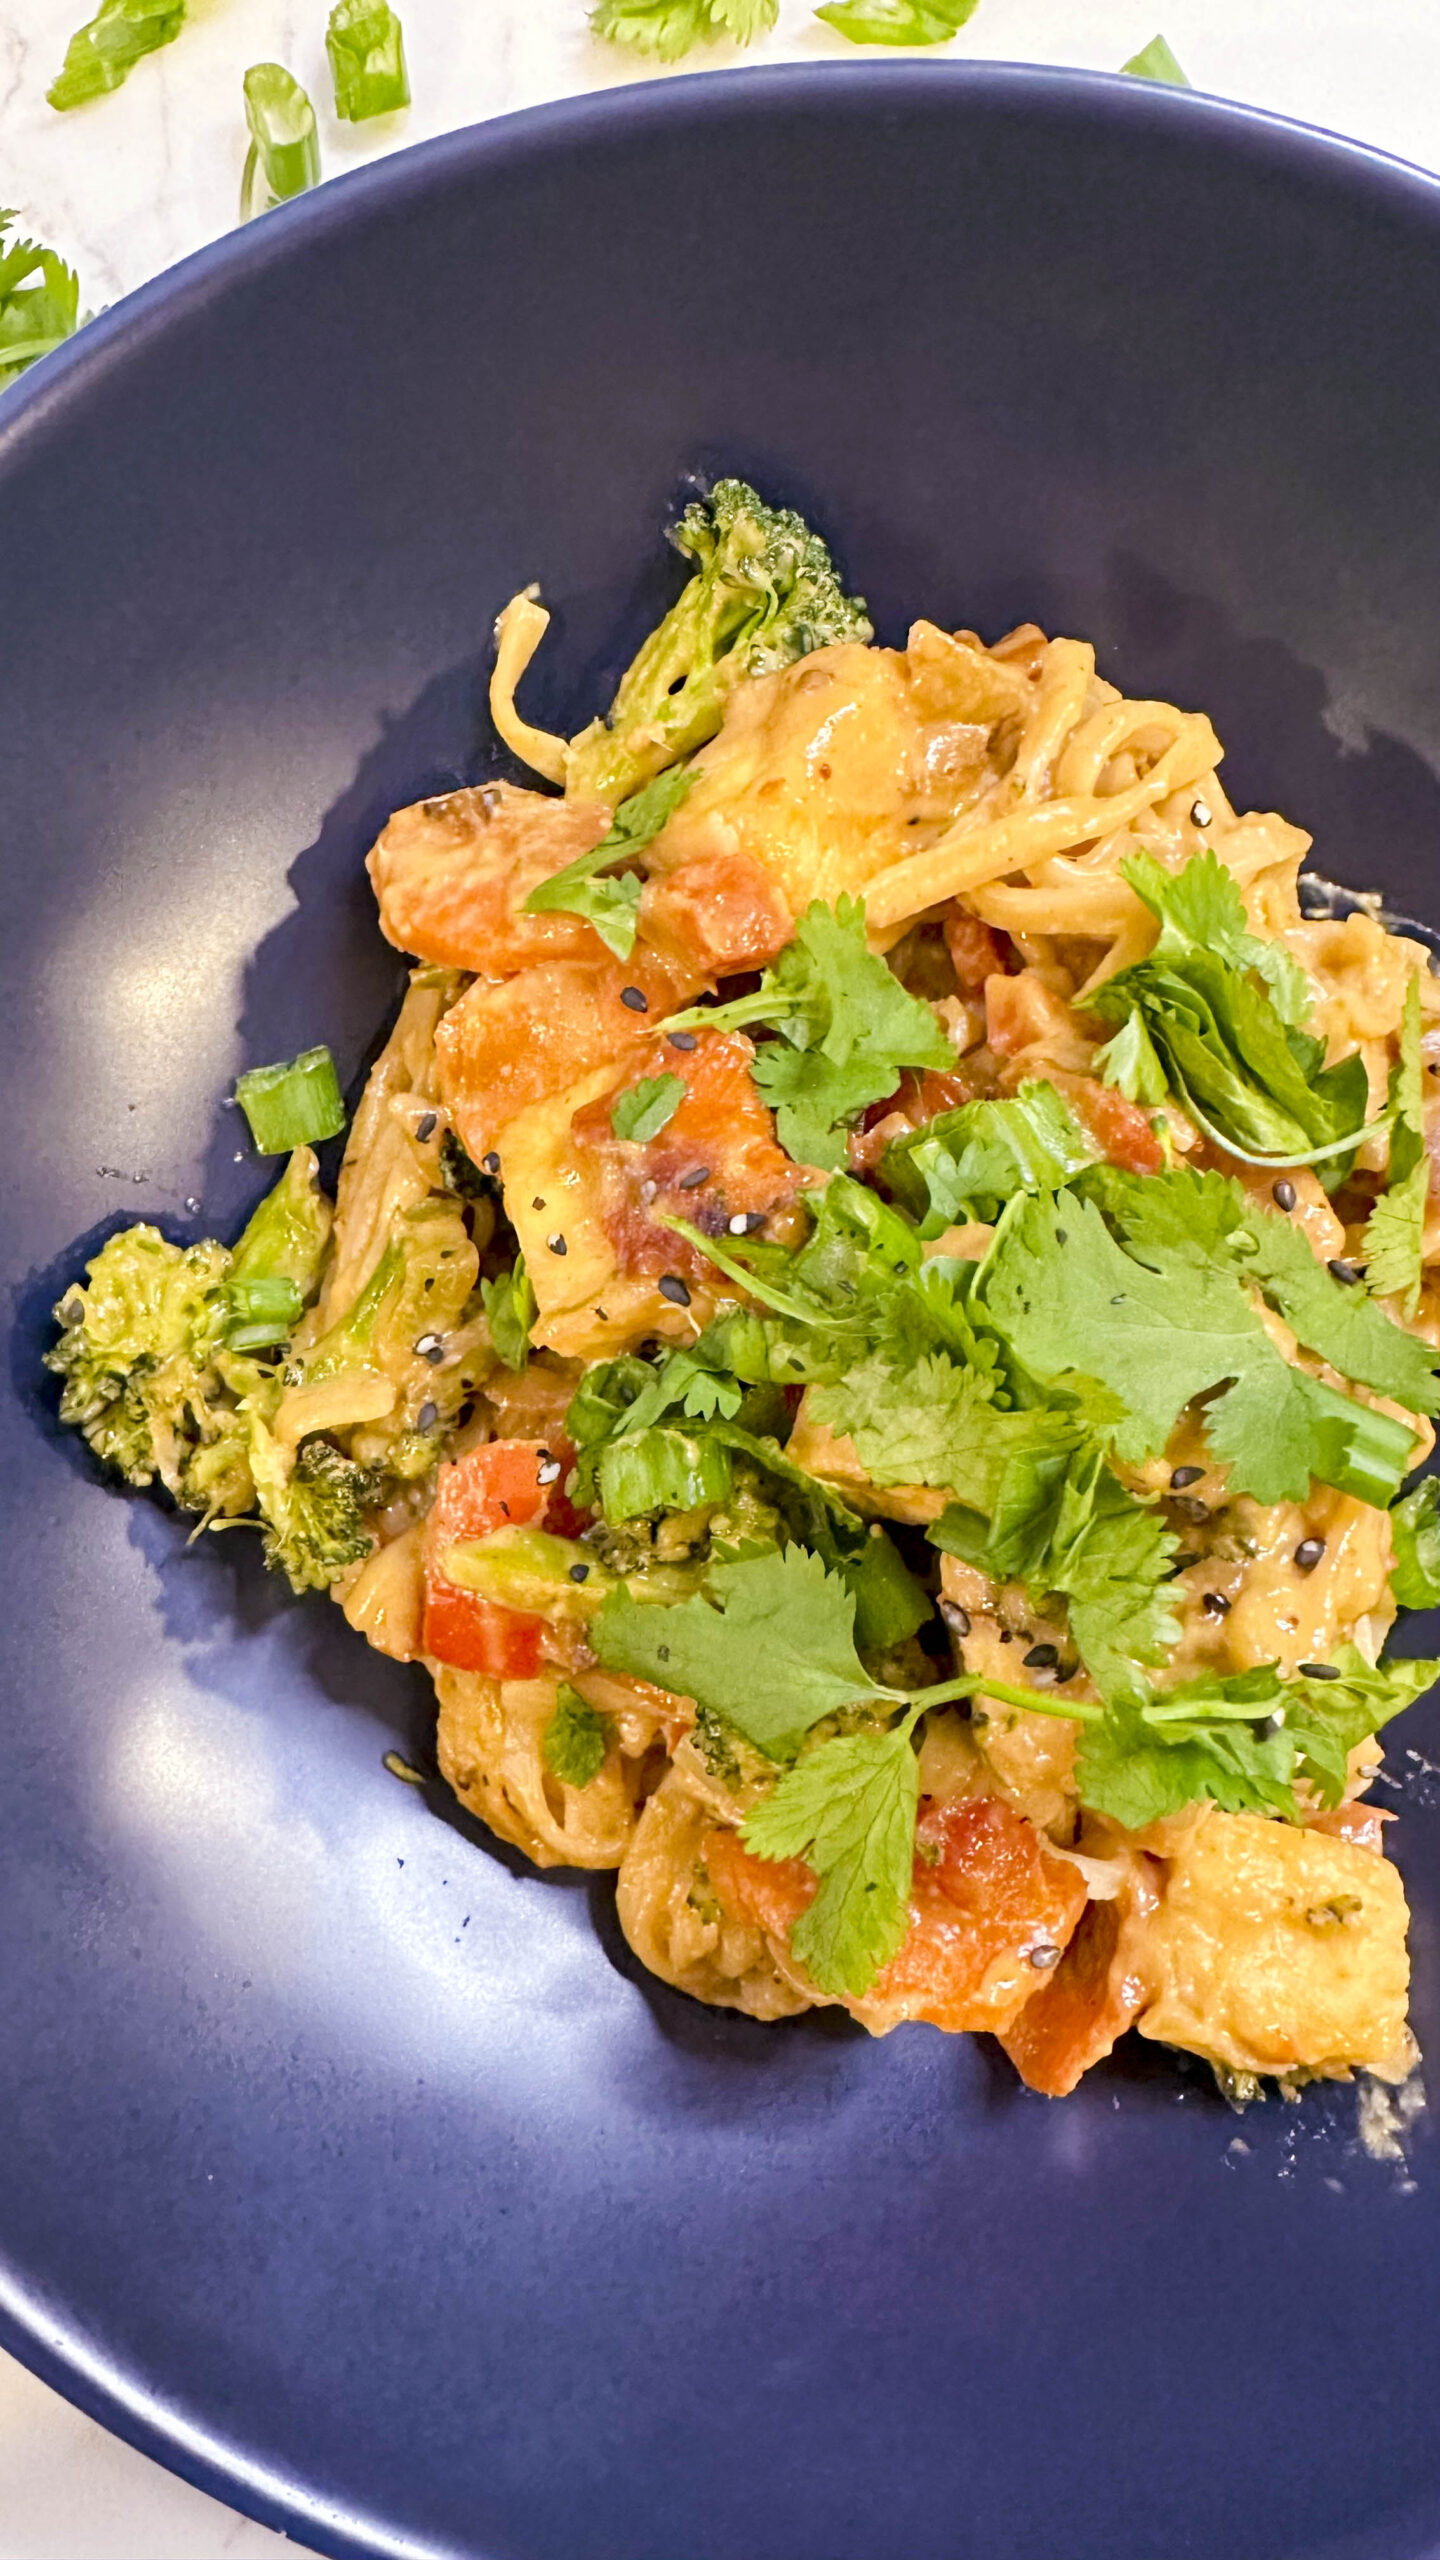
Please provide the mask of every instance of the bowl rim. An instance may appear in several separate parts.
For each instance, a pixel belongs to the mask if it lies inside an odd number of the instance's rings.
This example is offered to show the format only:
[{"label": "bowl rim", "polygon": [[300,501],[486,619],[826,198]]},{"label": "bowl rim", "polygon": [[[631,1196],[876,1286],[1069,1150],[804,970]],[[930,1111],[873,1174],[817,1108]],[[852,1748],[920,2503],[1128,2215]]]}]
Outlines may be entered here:
[{"label": "bowl rim", "polygon": [[[1429,221],[1440,249],[1440,175],[1377,146],[1266,108],[1117,72],[1024,62],[904,59],[751,65],[624,81],[471,123],[387,154],[208,242],[106,308],[0,395],[0,484],[97,381],[195,311],[356,221],[395,212],[423,199],[438,176],[520,160],[565,160],[594,145],[612,146],[673,119],[756,121],[803,101],[819,112],[857,114],[947,101],[958,115],[978,103],[1006,103],[1021,114],[1038,109],[1153,132],[1158,143],[1182,128],[1207,129],[1217,147],[1251,163],[1280,160],[1291,172],[1350,191],[1391,215]],[[475,2547],[423,2543],[355,2507],[342,2514],[283,2471],[251,2457],[217,2428],[196,2425],[99,2348],[58,2305],[16,2280],[0,2260],[0,2349],[119,2439],[232,2509],[333,2560],[476,2560]]]},{"label": "bowl rim", "polygon": [[961,110],[969,101],[1009,94],[1015,107],[1071,108],[1157,132],[1202,123],[1243,157],[1282,154],[1291,166],[1367,184],[1390,207],[1440,219],[1440,174],[1372,144],[1267,108],[1125,73],[1014,61],[904,59],[755,65],[619,82],[477,121],[383,155],[221,234],[106,307],[0,393],[0,474],[18,460],[29,438],[61,403],[84,393],[89,379],[235,281],[257,278],[303,245],[367,215],[397,210],[424,194],[436,175],[480,161],[560,155],[689,113],[705,119],[764,114],[808,91],[814,104],[840,102],[856,113],[872,109],[882,83],[898,105],[909,92],[915,105],[946,93]]}]

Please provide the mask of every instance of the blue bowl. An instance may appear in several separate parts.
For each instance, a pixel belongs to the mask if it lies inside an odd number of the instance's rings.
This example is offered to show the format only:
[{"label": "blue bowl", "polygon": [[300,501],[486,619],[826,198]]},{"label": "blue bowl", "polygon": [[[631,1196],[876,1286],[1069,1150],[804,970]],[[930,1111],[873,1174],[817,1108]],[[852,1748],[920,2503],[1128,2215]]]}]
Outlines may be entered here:
[{"label": "blue bowl", "polygon": [[[912,615],[1093,634],[1107,675],[1215,715],[1235,796],[1307,823],[1323,870],[1439,922],[1440,186],[1356,148],[1140,83],[928,63],[740,73],[549,108],[406,153],[222,242],[97,322],[0,409],[0,621],[7,663],[0,1216],[14,1317],[0,1437],[5,1530],[0,2337],[35,2369],[148,2452],[324,2553],[480,2560],[1403,2560],[1440,2550],[1435,2150],[1421,2121],[1405,2164],[1361,2153],[1353,2089],[1229,2115],[1198,2072],[1141,2049],[1048,2106],[985,2045],[912,2027],[877,2045],[828,2012],[776,2030],[692,2006],[641,1973],[619,1939],[607,1880],[535,1875],[445,1801],[394,1783],[381,1754],[425,1745],[427,1683],[369,1654],[322,1599],[297,1606],[267,1585],[246,1537],[193,1547],[157,1503],[116,1499],[57,1423],[39,1365],[51,1301],[108,1228],[143,1211],[180,1236],[233,1227],[260,1183],[222,1100],[238,1067],[324,1039],[356,1080],[400,983],[360,865],[391,808],[489,769],[482,691],[492,613],[533,577],[558,611],[526,708],[546,725],[578,726],[671,589],[659,532],[692,474],[733,468],[816,517],[892,641]],[[1394,1746],[1424,2039],[1439,2044],[1440,1753],[1428,1708]]]}]

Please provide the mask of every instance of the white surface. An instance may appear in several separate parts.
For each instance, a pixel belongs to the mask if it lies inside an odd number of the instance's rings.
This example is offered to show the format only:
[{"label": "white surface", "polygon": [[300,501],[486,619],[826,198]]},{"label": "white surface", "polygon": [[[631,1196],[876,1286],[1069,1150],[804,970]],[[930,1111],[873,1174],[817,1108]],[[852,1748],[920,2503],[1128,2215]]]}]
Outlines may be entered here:
[{"label": "white surface", "polygon": [[[324,165],[331,174],[461,123],[639,75],[629,56],[592,41],[585,30],[586,0],[400,0],[415,104],[407,115],[358,132],[334,122],[322,43],[327,0],[191,0],[192,22],[173,46],[138,67],[122,91],[62,118],[45,106],[44,91],[89,0],[0,0],[0,197],[20,210],[23,227],[60,249],[79,267],[83,299],[98,308],[230,226],[235,214],[245,141],[239,83],[251,62],[277,58],[293,70],[316,100]],[[1117,68],[1161,27],[1196,85],[1341,131],[1430,166],[1440,166],[1440,11],[1433,0],[986,0],[949,55]],[[129,2450],[0,2355],[0,2560],[276,2560],[284,2539],[242,2520]],[[693,59],[696,67],[858,55],[810,15],[808,0],[782,0],[778,31],[746,57],[725,46]]]}]

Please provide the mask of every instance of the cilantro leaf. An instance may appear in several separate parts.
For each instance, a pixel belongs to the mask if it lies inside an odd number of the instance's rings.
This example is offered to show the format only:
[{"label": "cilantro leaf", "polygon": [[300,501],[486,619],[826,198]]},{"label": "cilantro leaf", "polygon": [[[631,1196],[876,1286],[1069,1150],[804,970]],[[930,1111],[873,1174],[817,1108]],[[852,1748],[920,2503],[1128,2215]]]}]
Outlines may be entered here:
[{"label": "cilantro leaf", "polygon": [[1390,1512],[1394,1558],[1390,1580],[1392,1593],[1399,1606],[1421,1610],[1440,1605],[1440,1479],[1428,1475],[1406,1496],[1395,1503]]},{"label": "cilantro leaf", "polygon": [[1096,1055],[1094,1062],[1105,1084],[1120,1091],[1131,1102],[1155,1106],[1164,1102],[1168,1089],[1164,1067],[1146,1028],[1143,1014],[1138,1008],[1130,1013],[1121,1030]]},{"label": "cilantro leaf", "polygon": [[881,1968],[898,1950],[908,1930],[918,1799],[918,1764],[907,1720],[887,1733],[859,1733],[826,1740],[808,1752],[746,1819],[742,1835],[751,1852],[770,1861],[803,1857],[820,1879],[819,1891],[791,1930],[790,1946],[820,1990],[837,1997],[862,1998]]},{"label": "cilantro leaf", "polygon": [[979,1100],[940,1114],[921,1130],[888,1146],[882,1164],[883,1177],[906,1208],[922,1219],[921,1237],[932,1240],[951,1224],[977,1219],[993,1222],[1003,1204],[1018,1191],[1055,1190],[1097,1159],[1100,1153],[1061,1094],[1048,1082],[1030,1079],[1011,1100]]},{"label": "cilantro leaf", "polygon": [[523,1255],[519,1256],[510,1272],[492,1281],[481,1280],[481,1295],[494,1349],[503,1366],[515,1372],[523,1371],[528,1363],[531,1330],[539,1310]]},{"label": "cilantro leaf", "polygon": [[1425,1143],[1419,981],[1413,974],[1407,986],[1397,1061],[1390,1074],[1388,1100],[1392,1117],[1386,1192],[1377,1202],[1366,1228],[1364,1243],[1369,1288],[1378,1295],[1402,1297],[1407,1315],[1414,1316],[1421,1291],[1423,1236],[1428,1202],[1430,1167]]},{"label": "cilantro leaf", "polygon": [[611,1727],[608,1718],[588,1704],[569,1683],[562,1682],[558,1687],[556,1708],[546,1725],[542,1739],[542,1754],[548,1768],[563,1782],[578,1788],[587,1787],[600,1772],[609,1747]]},{"label": "cilantro leaf", "polygon": [[[1212,1448],[1229,1466],[1233,1487],[1266,1502],[1305,1497],[1312,1475],[1372,1502],[1387,1501],[1409,1462],[1414,1436],[1400,1423],[1338,1393],[1288,1362],[1271,1340],[1233,1264],[1203,1259],[1191,1245],[1144,1242],[1142,1260],[1112,1237],[1095,1198],[1065,1192],[1012,1204],[975,1283],[984,1313],[1025,1371],[1054,1390],[1081,1376],[1098,1382],[1122,1409],[1111,1435],[1118,1458],[1135,1462],[1162,1451],[1181,1410],[1196,1397],[1221,1388],[1205,1419]],[[1158,1218],[1173,1218],[1177,1195],[1160,1190]],[[1218,1196],[1203,1190],[1197,1195],[1210,1216]]]},{"label": "cilantro leaf", "polygon": [[175,39],[186,20],[186,0],[103,0],[100,9],[70,38],[63,67],[47,92],[48,104],[62,112],[119,87],[139,60]]},{"label": "cilantro leaf", "polygon": [[779,1140],[796,1161],[838,1171],[846,1162],[843,1128],[865,1108],[893,1092],[903,1069],[952,1067],[955,1055],[929,1007],[904,989],[883,958],[868,950],[863,902],[842,895],[833,910],[817,899],[800,917],[793,937],[752,994],[717,1008],[701,1007],[676,1015],[667,1026],[724,1029],[764,1023],[779,1036],[760,1047],[752,1070],[757,1088],[776,1113]]},{"label": "cilantro leaf", "polygon": [[1295,1793],[1296,1780],[1305,1780],[1325,1806],[1340,1802],[1347,1779],[1348,1752],[1431,1686],[1440,1670],[1436,1662],[1391,1661],[1372,1668],[1353,1646],[1345,1646],[1332,1668],[1340,1677],[1282,1679],[1274,1663],[1231,1678],[1206,1677],[1171,1689],[1111,1703],[1102,1717],[1085,1722],[1077,1751],[1076,1777],[1083,1802],[1132,1830],[1207,1797],[1228,1811],[1252,1811],[1300,1821],[1305,1810]]},{"label": "cilantro leaf", "polygon": [[1298,1028],[1309,1001],[1305,976],[1282,946],[1251,935],[1238,885],[1208,848],[1173,875],[1143,852],[1122,865],[1123,875],[1162,926],[1149,957],[1104,982],[1089,1003],[1093,1013],[1124,1026],[1136,1012],[1173,1092],[1202,1129],[1228,1151],[1250,1161],[1291,1163],[1345,1159],[1364,1133],[1369,1083],[1359,1053],[1326,1069],[1322,1041]]},{"label": "cilantro leaf", "polygon": [[931,46],[949,42],[971,20],[979,0],[827,0],[814,13],[856,45]]},{"label": "cilantro leaf", "polygon": [[649,1143],[670,1122],[686,1093],[685,1080],[678,1075],[667,1074],[641,1080],[618,1099],[611,1113],[611,1127],[615,1138],[639,1144]]},{"label": "cilantro leaf", "polygon": [[79,326],[79,285],[75,274],[54,251],[17,234],[6,246],[6,232],[16,216],[0,208],[0,390],[26,366],[53,351]]},{"label": "cilantro leaf", "polygon": [[727,37],[744,46],[775,25],[779,0],[599,0],[590,15],[590,28],[599,38],[626,45],[662,61],[676,61],[698,44]]},{"label": "cilantro leaf", "polygon": [[695,777],[687,766],[675,765],[653,778],[616,807],[609,830],[597,845],[536,886],[526,897],[525,913],[569,912],[589,921],[613,955],[625,961],[631,956],[638,931],[638,912],[644,885],[639,874],[628,870],[616,878],[599,877],[618,861],[633,861],[655,840],[688,793]]},{"label": "cilantro leaf", "polygon": [[1157,34],[1150,42],[1121,66],[1123,74],[1169,85],[1186,88],[1192,85],[1164,36]]},{"label": "cilantro leaf", "polygon": [[855,1597],[816,1555],[794,1545],[780,1551],[711,1566],[703,1592],[667,1607],[635,1600],[623,1588],[610,1592],[592,1625],[590,1640],[605,1667],[650,1681],[721,1716],[773,1761],[791,1757],[812,1725],[848,1706],[900,1695],[873,1682],[861,1664],[854,1645]]}]

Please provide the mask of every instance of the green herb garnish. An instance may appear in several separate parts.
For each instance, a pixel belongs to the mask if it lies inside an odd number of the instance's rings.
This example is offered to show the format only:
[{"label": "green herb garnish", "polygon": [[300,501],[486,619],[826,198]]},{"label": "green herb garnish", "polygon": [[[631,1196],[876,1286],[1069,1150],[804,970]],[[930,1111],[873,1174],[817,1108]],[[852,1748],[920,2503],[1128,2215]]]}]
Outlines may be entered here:
[{"label": "green herb garnish", "polygon": [[1121,66],[1124,74],[1168,85],[1189,88],[1191,83],[1164,36],[1157,34],[1150,42]]},{"label": "green herb garnish", "polygon": [[814,14],[857,45],[930,47],[950,41],[972,18],[979,0],[827,0]]},{"label": "green herb garnish", "polygon": [[5,233],[16,217],[12,211],[0,209],[0,391],[25,367],[55,350],[79,325],[79,292],[77,276],[52,249],[17,235],[6,244]]},{"label": "green herb garnish", "polygon": [[793,939],[765,972],[757,991],[718,1008],[698,1007],[676,1016],[665,1026],[726,1029],[764,1023],[779,1036],[758,1051],[753,1070],[756,1086],[776,1114],[780,1142],[797,1162],[837,1170],[847,1161],[843,1131],[864,1109],[893,1092],[904,1068],[952,1068],[956,1058],[930,1007],[904,989],[883,958],[868,950],[863,902],[842,896],[833,910],[817,900],[801,915]]},{"label": "green herb garnish", "polygon": [[660,61],[677,61],[698,44],[728,39],[743,47],[774,26],[778,12],[778,0],[599,0],[590,15],[591,30],[602,39],[627,45]]},{"label": "green herb garnish", "polygon": [[619,1098],[611,1113],[611,1130],[616,1139],[645,1145],[666,1127],[683,1100],[687,1089],[683,1078],[671,1073],[656,1077],[643,1078]]},{"label": "green herb garnish", "polygon": [[317,184],[321,172],[314,110],[306,92],[287,70],[276,63],[261,63],[248,70],[243,79],[245,110],[251,141],[242,177],[240,211],[242,222],[274,203],[289,200]]},{"label": "green herb garnish", "polygon": [[557,1703],[542,1736],[542,1753],[547,1767],[563,1782],[579,1789],[588,1786],[598,1775],[609,1749],[611,1731],[609,1719],[588,1704],[569,1683],[561,1682],[557,1694]]},{"label": "green herb garnish", "polygon": [[524,1372],[529,1358],[531,1330],[538,1314],[538,1305],[523,1255],[518,1256],[511,1270],[496,1280],[481,1280],[481,1295],[493,1347],[503,1366],[515,1372]]},{"label": "green herb garnish", "polygon": [[327,1047],[321,1045],[300,1054],[296,1059],[249,1071],[236,1080],[235,1097],[243,1109],[257,1150],[264,1155],[285,1152],[336,1136],[345,1125],[345,1114],[333,1060]]},{"label": "green herb garnish", "polygon": [[102,0],[102,7],[69,40],[64,65],[47,92],[48,104],[64,112],[119,87],[139,60],[174,40],[186,20],[186,0]]},{"label": "green herb garnish", "polygon": [[659,834],[691,789],[693,776],[685,766],[675,766],[654,777],[617,806],[609,830],[599,844],[531,891],[524,904],[527,913],[567,912],[589,921],[612,954],[623,960],[631,957],[638,929],[638,912],[644,884],[640,874],[626,870],[617,877],[601,877],[615,862],[634,861]]},{"label": "green herb garnish", "polygon": [[386,0],[336,0],[327,24],[326,45],[332,75],[337,115],[348,121],[362,121],[408,107],[410,96],[401,22]]}]

